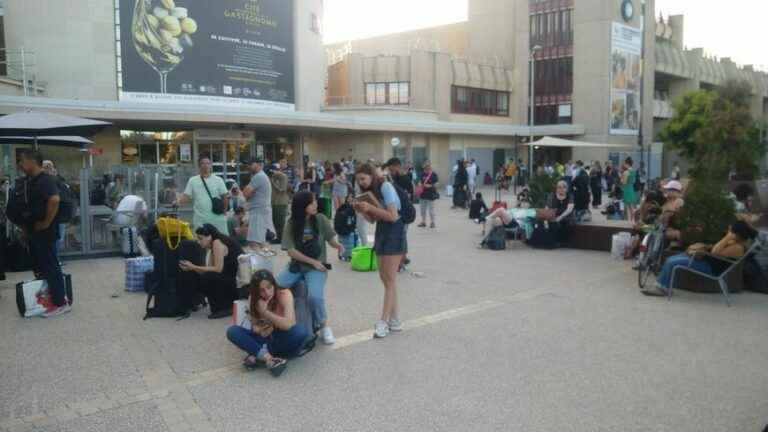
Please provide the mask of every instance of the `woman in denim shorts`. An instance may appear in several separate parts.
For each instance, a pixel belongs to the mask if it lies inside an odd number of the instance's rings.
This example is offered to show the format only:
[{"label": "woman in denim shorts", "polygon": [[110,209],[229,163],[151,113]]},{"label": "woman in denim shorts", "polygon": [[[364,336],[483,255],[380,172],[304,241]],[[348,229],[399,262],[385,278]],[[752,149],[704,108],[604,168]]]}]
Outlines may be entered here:
[{"label": "woman in denim shorts", "polygon": [[398,332],[402,330],[402,325],[398,316],[398,306],[396,284],[396,279],[401,261],[407,250],[406,226],[400,215],[401,205],[397,192],[392,184],[383,180],[378,174],[376,168],[368,163],[359,167],[356,172],[356,179],[362,192],[372,192],[382,204],[381,208],[366,202],[359,201],[354,204],[354,209],[370,222],[376,222],[374,249],[377,255],[380,278],[384,285],[385,291],[381,318],[375,325],[374,337],[381,338],[388,336],[390,332]]}]

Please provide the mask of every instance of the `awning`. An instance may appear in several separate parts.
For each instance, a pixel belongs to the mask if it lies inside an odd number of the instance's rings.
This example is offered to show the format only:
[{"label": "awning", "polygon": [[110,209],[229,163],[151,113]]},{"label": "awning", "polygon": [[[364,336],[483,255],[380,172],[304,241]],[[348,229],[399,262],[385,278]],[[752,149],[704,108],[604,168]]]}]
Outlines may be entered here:
[{"label": "awning", "polygon": [[[626,144],[594,143],[562,139],[546,136],[537,141],[533,141],[533,145],[539,147],[548,147],[593,148],[606,148],[630,150],[637,145],[631,144]],[[525,143],[521,145],[527,146],[531,144]]]}]

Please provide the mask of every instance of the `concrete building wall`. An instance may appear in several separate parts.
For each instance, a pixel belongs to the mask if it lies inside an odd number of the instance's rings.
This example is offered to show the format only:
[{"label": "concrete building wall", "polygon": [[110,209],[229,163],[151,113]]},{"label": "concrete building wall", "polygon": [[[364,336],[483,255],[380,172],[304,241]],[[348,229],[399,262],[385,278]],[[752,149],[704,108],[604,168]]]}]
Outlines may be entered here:
[{"label": "concrete building wall", "polygon": [[412,50],[422,50],[444,52],[462,56],[467,52],[468,40],[466,22],[462,22],[435,27],[375,37],[328,45],[326,48],[330,56],[341,56],[351,53],[357,53],[365,56],[390,55],[409,55]]},{"label": "concrete building wall", "polygon": [[10,49],[24,48],[34,53],[38,80],[47,83],[47,95],[56,98],[102,100],[117,100],[114,16],[114,3],[110,0],[78,0],[60,1],[38,0],[6,0],[5,5],[5,19],[6,47]]},{"label": "concrete building wall", "polygon": [[318,25],[323,22],[323,0],[294,0],[294,15],[295,48],[294,63],[296,98],[296,111],[317,112],[321,110],[325,99],[324,91],[326,74],[326,58],[323,47],[322,38]]}]

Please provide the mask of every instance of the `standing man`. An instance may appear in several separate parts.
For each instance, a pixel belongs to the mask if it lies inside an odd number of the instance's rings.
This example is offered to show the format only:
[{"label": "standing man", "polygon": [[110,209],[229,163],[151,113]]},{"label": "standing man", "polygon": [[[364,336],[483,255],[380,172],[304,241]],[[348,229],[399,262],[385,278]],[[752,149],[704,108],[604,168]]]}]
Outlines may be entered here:
[{"label": "standing man", "polygon": [[477,164],[475,159],[473,157],[467,167],[468,181],[468,187],[470,194],[469,200],[473,200],[477,187],[477,178],[479,174],[479,168]]},{"label": "standing man", "polygon": [[21,153],[20,167],[28,178],[30,212],[31,216],[24,230],[28,239],[35,272],[41,274],[47,284],[52,297],[53,307],[44,313],[43,317],[52,317],[68,313],[71,309],[66,298],[64,277],[58,260],[56,244],[58,240],[58,232],[59,226],[56,222],[56,217],[59,209],[60,197],[56,179],[43,171],[43,157],[39,152],[27,150]]},{"label": "standing man", "polygon": [[[57,185],[66,185],[66,183],[62,177],[58,175],[54,162],[50,160],[43,160],[43,171],[57,180]],[[67,227],[67,223],[58,223],[58,235],[56,245],[56,250],[57,256],[63,250],[65,243],[65,238]],[[59,190],[60,194],[66,192]]]},{"label": "standing man", "polygon": [[[207,223],[209,223],[217,228],[222,234],[229,235],[226,212],[229,205],[228,200],[228,193],[224,180],[218,176],[212,175],[212,163],[210,157],[206,155],[201,155],[198,162],[199,166],[199,175],[190,178],[187,184],[184,193],[176,200],[175,206],[183,205],[192,201],[194,213],[193,220],[193,231]],[[220,198],[223,202],[223,211],[219,214],[214,211],[213,198]]]},{"label": "standing man", "polygon": [[263,160],[257,159],[252,162],[251,167],[252,176],[249,184],[243,191],[243,195],[247,198],[249,218],[248,242],[251,250],[266,250],[267,234],[268,231],[276,232],[272,218],[272,186],[269,178],[263,170]]},{"label": "standing man", "polygon": [[287,160],[281,159],[276,170],[274,170],[271,178],[272,196],[271,200],[273,217],[273,223],[277,237],[276,241],[278,244],[282,242],[282,237],[288,211],[288,207],[290,203],[290,199],[288,191],[288,177],[285,173],[287,166]]}]

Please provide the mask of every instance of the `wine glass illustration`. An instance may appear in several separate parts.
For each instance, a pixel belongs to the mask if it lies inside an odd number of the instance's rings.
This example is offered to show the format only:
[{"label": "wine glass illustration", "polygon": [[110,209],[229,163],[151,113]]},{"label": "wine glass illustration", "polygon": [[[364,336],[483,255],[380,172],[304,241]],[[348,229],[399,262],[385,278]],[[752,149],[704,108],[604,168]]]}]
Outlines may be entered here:
[{"label": "wine glass illustration", "polygon": [[189,16],[186,8],[176,6],[173,0],[136,0],[131,30],[133,42],[139,56],[160,75],[160,93],[167,94],[167,75],[182,63],[184,58],[185,50],[193,47],[191,36],[197,29],[197,23]]}]

